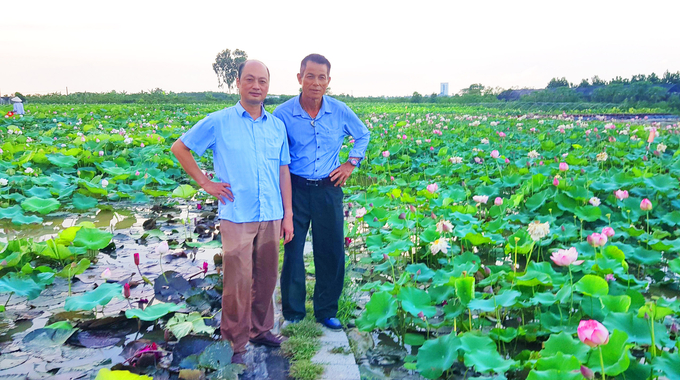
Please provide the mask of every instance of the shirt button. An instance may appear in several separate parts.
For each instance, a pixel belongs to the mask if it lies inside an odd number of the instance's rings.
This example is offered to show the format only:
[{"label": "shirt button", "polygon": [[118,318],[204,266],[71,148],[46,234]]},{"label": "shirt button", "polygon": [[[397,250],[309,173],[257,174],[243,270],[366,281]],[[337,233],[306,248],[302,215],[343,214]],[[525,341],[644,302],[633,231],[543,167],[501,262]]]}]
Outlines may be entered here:
[{"label": "shirt button", "polygon": [[317,158],[317,162],[319,159],[320,158]]}]

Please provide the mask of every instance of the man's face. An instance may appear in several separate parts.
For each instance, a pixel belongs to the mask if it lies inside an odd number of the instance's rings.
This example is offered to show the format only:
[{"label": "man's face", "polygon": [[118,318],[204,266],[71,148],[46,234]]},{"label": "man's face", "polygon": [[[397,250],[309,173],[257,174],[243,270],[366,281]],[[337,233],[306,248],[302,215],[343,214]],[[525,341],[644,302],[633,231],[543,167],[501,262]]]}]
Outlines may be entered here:
[{"label": "man's face", "polygon": [[237,86],[242,101],[250,105],[259,105],[264,101],[268,92],[269,84],[269,79],[266,67],[262,63],[253,61],[247,63],[243,68],[241,78],[237,80]]},{"label": "man's face", "polygon": [[302,93],[304,97],[314,99],[321,99],[325,93],[331,79],[328,73],[328,67],[324,64],[308,61],[304,71],[302,74],[298,74],[298,79],[299,83],[302,87]]}]

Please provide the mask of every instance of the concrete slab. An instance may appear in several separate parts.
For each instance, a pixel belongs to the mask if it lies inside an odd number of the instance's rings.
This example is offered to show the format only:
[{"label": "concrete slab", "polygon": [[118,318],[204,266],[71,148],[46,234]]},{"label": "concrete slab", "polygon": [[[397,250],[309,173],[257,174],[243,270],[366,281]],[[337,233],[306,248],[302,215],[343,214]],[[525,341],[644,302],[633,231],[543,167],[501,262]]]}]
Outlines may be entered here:
[{"label": "concrete slab", "polygon": [[[346,333],[342,330],[338,331],[323,328],[324,333],[319,339],[321,345],[321,349],[310,361],[325,365],[325,370],[323,374],[320,378],[322,380],[360,380],[359,368],[351,351]],[[343,348],[344,353],[333,353],[333,349]]]}]

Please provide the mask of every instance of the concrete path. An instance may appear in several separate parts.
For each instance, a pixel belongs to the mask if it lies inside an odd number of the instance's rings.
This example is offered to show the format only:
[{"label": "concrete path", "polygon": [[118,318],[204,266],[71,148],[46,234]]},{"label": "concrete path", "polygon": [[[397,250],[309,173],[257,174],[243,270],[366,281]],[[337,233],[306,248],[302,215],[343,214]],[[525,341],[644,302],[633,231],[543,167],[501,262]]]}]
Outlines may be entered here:
[{"label": "concrete path", "polygon": [[[326,367],[323,375],[319,378],[322,380],[360,380],[360,375],[359,368],[351,351],[346,333],[342,330],[338,331],[334,331],[324,327],[324,334],[320,337],[321,347],[320,351],[311,359],[312,362],[322,364]],[[333,353],[332,350],[342,348],[343,353]]]}]

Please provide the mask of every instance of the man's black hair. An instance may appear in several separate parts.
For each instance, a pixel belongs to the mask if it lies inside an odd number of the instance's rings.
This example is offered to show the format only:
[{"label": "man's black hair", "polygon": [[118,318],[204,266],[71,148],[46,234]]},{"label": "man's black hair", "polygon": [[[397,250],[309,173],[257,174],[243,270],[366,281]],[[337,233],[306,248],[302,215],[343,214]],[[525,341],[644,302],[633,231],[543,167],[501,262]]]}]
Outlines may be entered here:
[{"label": "man's black hair", "polygon": [[[242,72],[244,67],[246,63],[250,62],[252,60],[246,60],[239,65],[238,70],[238,79],[241,80]],[[268,77],[268,78],[270,77],[270,73],[268,67],[263,63],[259,61],[255,61],[262,63],[265,67],[267,71]]]},{"label": "man's black hair", "polygon": [[322,55],[318,54],[311,54],[307,56],[301,61],[300,74],[303,74],[307,64],[310,61],[319,64],[326,65],[328,69],[326,74],[330,75],[331,64],[330,63],[327,58]]}]

